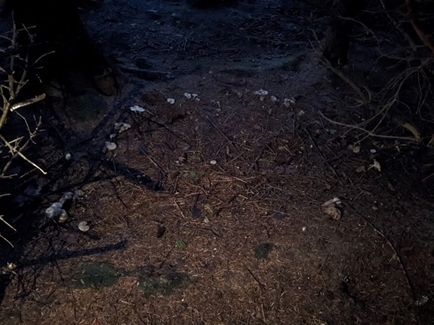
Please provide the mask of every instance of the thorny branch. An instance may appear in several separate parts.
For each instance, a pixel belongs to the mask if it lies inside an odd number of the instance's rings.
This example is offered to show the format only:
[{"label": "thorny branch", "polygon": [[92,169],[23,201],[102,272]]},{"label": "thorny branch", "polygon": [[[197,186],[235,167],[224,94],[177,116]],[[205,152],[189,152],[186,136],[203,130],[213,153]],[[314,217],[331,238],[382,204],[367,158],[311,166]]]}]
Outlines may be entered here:
[{"label": "thorny branch", "polygon": [[[23,118],[27,127],[28,137],[24,144],[20,145],[21,141],[24,137],[19,137],[12,140],[7,140],[7,137],[0,133],[0,140],[2,140],[2,145],[8,149],[10,156],[9,160],[1,170],[0,178],[4,177],[13,160],[19,156],[44,174],[46,174],[46,172],[25,156],[23,152],[38,133],[41,123],[40,118],[37,123],[35,129],[32,131],[24,117],[17,112],[18,109],[38,102],[45,98],[45,93],[32,98],[15,102],[18,96],[28,81],[27,77],[28,57],[23,60],[19,54],[11,54],[8,60],[10,65],[7,67],[0,67],[0,70],[5,76],[6,85],[0,85],[0,94],[2,102],[0,121],[0,132],[7,122],[9,115],[14,112]],[[13,21],[12,38],[7,38],[10,42],[9,48],[14,49],[18,46],[17,41],[18,31]],[[19,70],[16,64],[16,60],[21,60],[26,64]],[[15,76],[19,75],[18,80]]]},{"label": "thorny branch", "polygon": [[[0,175],[0,178],[5,177],[5,174],[10,166],[12,162],[15,158],[19,156],[37,169],[43,174],[45,175],[47,174],[44,170],[29,159],[22,153],[27,148],[29,144],[32,140],[37,134],[39,130],[41,124],[41,120],[40,118],[37,124],[35,130],[29,133],[29,138],[23,145],[19,146],[19,143],[22,138],[11,141],[6,140],[0,133],[0,138],[3,142],[8,148],[11,155],[10,159],[3,169]],[[12,145],[12,141],[16,143],[16,145]]]},{"label": "thorny branch", "polygon": [[[1,35],[0,39],[7,44],[0,50],[2,57],[0,63],[0,77],[3,81],[0,85],[0,152],[2,152],[0,174],[0,181],[5,178],[9,178],[14,175],[7,175],[8,170],[17,157],[19,157],[40,171],[41,173],[46,174],[44,170],[26,156],[24,152],[34,140],[40,129],[41,123],[41,118],[35,121],[35,126],[32,130],[27,120],[18,110],[24,107],[35,103],[41,101],[45,98],[45,94],[41,94],[29,99],[20,99],[19,96],[28,82],[28,62],[29,60],[27,55],[23,58],[18,50],[19,45],[17,40],[20,32],[13,21],[12,31],[12,36],[8,37]],[[25,127],[23,131],[27,130],[27,134],[16,136],[12,139],[5,132],[5,128],[12,113],[15,114],[24,121]],[[0,215],[0,223],[15,231],[15,228],[5,220],[3,215]],[[3,239],[13,247],[12,243],[0,233],[0,239]],[[0,198],[8,194],[6,193],[0,193]],[[24,29],[28,34],[28,29]],[[8,153],[5,157],[6,151]]]}]

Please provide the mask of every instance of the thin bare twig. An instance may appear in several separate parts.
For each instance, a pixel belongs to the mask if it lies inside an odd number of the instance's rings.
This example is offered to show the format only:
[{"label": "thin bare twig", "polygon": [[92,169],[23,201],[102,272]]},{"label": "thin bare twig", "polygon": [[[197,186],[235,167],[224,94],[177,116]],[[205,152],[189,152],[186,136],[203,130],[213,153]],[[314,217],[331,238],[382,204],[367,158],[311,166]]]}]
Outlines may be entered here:
[{"label": "thin bare twig", "polygon": [[333,124],[346,127],[352,129],[356,129],[364,132],[368,134],[369,136],[381,138],[398,140],[411,141],[417,142],[418,140],[417,138],[411,137],[390,136],[386,135],[376,134],[371,131],[357,126],[339,122],[330,119],[325,116],[322,112],[318,111],[319,114],[325,119],[329,122]]},{"label": "thin bare twig", "polygon": [[206,121],[214,128],[215,128],[220,135],[225,138],[225,139],[229,144],[239,155],[245,162],[246,160],[243,153],[239,151],[239,150],[235,145],[233,141],[229,139],[229,138],[209,117],[203,116],[202,115],[196,107],[196,110],[202,118]]},{"label": "thin bare twig", "polygon": [[362,91],[361,88],[356,85],[352,80],[345,76],[343,72],[333,66],[327,58],[324,57],[319,60],[324,64],[324,65],[332,71],[350,86],[359,96],[364,104],[368,104],[370,102],[370,98],[365,95]]},{"label": "thin bare twig", "polygon": [[252,277],[258,284],[260,288],[264,290],[266,287],[255,275],[245,264],[244,266]]},{"label": "thin bare twig", "polygon": [[[17,157],[18,156],[20,157],[32,165],[42,173],[45,175],[48,173],[44,171],[44,170],[26,157],[26,156],[21,152],[25,150],[28,145],[36,135],[39,130],[40,124],[41,126],[41,122],[40,119],[35,129],[30,135],[29,139],[25,142],[25,144],[20,147],[19,146],[19,141],[15,141],[17,140],[16,138],[13,142],[6,140],[0,133],[0,138],[8,148],[12,156],[10,160],[3,169],[2,173],[3,177],[5,173],[10,165],[11,161]],[[15,146],[11,145],[14,141],[18,144]]]},{"label": "thin bare twig", "polygon": [[[379,116],[381,116],[380,120],[374,128],[373,130],[368,130],[363,128],[358,125],[351,125],[334,121],[326,117],[320,112],[318,113],[328,121],[334,124],[347,127],[365,132],[368,136],[409,141],[420,141],[420,134],[415,128],[415,127],[408,123],[404,123],[396,117],[389,117],[390,120],[399,126],[403,127],[410,131],[414,136],[415,138],[390,136],[377,134],[374,132],[380,125],[387,116],[387,113],[391,106],[397,101],[398,95],[406,79],[414,72],[414,69],[420,70],[420,66],[415,68],[409,69],[404,72],[405,76],[398,85],[398,88],[395,93],[389,101],[381,110],[376,108],[371,105],[369,107],[376,112],[376,115],[369,120],[372,120]],[[339,70],[332,66],[328,60],[324,58],[321,61],[342,79],[350,85],[360,97],[363,104],[369,104],[370,100],[363,93],[359,87]],[[402,74],[395,79],[397,81]],[[363,124],[367,124],[366,120]],[[392,85],[388,86],[392,88]]]},{"label": "thin bare twig", "polygon": [[413,53],[417,53],[417,47],[412,39],[409,35],[409,34],[404,31],[399,25],[396,21],[396,20],[392,18],[388,12],[383,0],[380,0],[380,2],[383,8],[386,13],[388,18],[393,25],[399,33],[403,35],[408,42],[413,52]]},{"label": "thin bare twig", "polygon": [[306,127],[305,130],[309,137],[311,141],[315,147],[321,157],[334,174],[341,185],[343,185],[343,184],[338,173],[336,171],[329,163],[320,149],[317,144],[312,137],[308,129]]},{"label": "thin bare twig", "polygon": [[407,283],[411,293],[413,299],[417,299],[416,298],[414,287],[411,281],[401,256],[393,244],[389,239],[381,230],[368,220],[365,216],[358,212],[357,212],[355,208],[350,205],[349,206],[351,209],[356,214],[361,218],[377,233],[386,241],[394,253],[401,267],[402,271]]},{"label": "thin bare twig", "polygon": [[43,100],[45,99],[46,95],[45,93],[34,97],[30,99],[25,100],[18,103],[14,104],[10,107],[10,111],[12,112],[19,108],[27,106]]},{"label": "thin bare twig", "polygon": [[0,238],[7,242],[11,247],[14,247],[14,245],[6,238],[2,235],[1,234],[0,232]]},{"label": "thin bare twig", "polygon": [[[41,117],[38,122],[35,119],[36,127],[32,131],[27,120],[17,109],[39,102],[44,99],[46,95],[42,94],[29,99],[16,102],[19,95],[28,82],[28,78],[27,74],[29,65],[29,56],[22,57],[17,50],[19,32],[26,31],[29,36],[31,41],[34,41],[27,28],[18,30],[14,19],[12,19],[12,24],[11,37],[0,36],[4,40],[9,41],[9,46],[4,50],[0,50],[1,52],[6,54],[7,58],[6,66],[0,68],[1,78],[5,79],[0,85],[0,111],[0,130],[5,126],[11,113],[17,114],[24,121],[28,134],[27,139],[24,144],[21,143],[26,136],[18,136],[12,140],[8,140],[0,133],[0,140],[3,142],[0,147],[7,147],[10,155],[9,159],[0,171],[0,179],[14,176],[16,175],[5,175],[15,158],[19,157],[37,169],[44,174],[48,174],[39,166],[24,155],[23,153],[30,143],[34,143],[33,140],[37,134],[41,125]],[[4,219],[3,215],[0,215],[0,224],[3,223],[12,230],[17,231],[14,227]],[[12,243],[0,233],[0,239],[4,240],[13,247]],[[48,54],[44,54],[36,61],[38,61]],[[1,194],[1,198],[9,194]]]},{"label": "thin bare twig", "polygon": [[10,228],[15,231],[17,230],[5,220],[4,221],[3,215],[0,215],[0,221],[1,221],[5,224]]},{"label": "thin bare twig", "polygon": [[[407,69],[396,77],[392,79],[384,90],[384,94],[387,94],[389,90],[394,90],[394,93],[383,107],[378,108],[371,104],[371,95],[366,87],[365,89],[368,91],[368,96],[365,95],[361,88],[357,85],[340,70],[333,66],[327,58],[320,58],[320,62],[332,71],[350,86],[361,99],[361,105],[368,105],[368,108],[375,112],[375,115],[359,124],[353,125],[337,122],[325,117],[321,112],[319,112],[326,120],[334,124],[347,127],[351,129],[356,129],[364,132],[366,135],[360,142],[370,136],[382,138],[394,139],[408,141],[420,141],[421,136],[416,127],[409,123],[401,121],[398,117],[392,116],[389,115],[389,111],[393,105],[399,101],[399,95],[405,82],[415,73],[423,73],[423,68],[429,60],[421,60],[421,65]],[[398,126],[406,129],[412,133],[415,138],[405,137],[401,137],[382,135],[375,133],[379,126],[383,123],[385,119],[389,120]],[[379,116],[380,118],[372,130],[368,130],[361,125],[367,125]],[[315,32],[316,31],[312,31],[316,40],[320,44]],[[385,8],[383,1],[380,0],[384,10]],[[389,20],[393,21],[389,14]],[[408,2],[412,0],[405,0]],[[371,33],[373,31],[368,29]],[[399,31],[401,30],[396,26]]]}]

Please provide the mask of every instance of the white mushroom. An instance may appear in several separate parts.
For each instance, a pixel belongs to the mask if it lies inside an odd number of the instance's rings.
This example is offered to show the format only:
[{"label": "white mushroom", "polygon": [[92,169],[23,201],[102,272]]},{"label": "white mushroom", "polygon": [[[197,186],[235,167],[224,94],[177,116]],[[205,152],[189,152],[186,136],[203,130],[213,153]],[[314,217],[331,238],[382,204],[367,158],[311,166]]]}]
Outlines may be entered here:
[{"label": "white mushroom", "polygon": [[145,109],[144,108],[137,105],[130,107],[130,109],[131,111],[140,113],[141,112],[145,112]]},{"label": "white mushroom", "polygon": [[107,141],[106,143],[105,141],[105,146],[107,150],[111,151],[116,149],[117,147],[116,143]]},{"label": "white mushroom", "polygon": [[83,221],[79,223],[78,226],[79,230],[83,232],[85,232],[89,231],[90,227],[86,221]]},{"label": "white mushroom", "polygon": [[61,209],[61,213],[58,220],[59,223],[63,223],[67,221],[66,220],[68,219],[68,213],[65,211],[67,210]]}]

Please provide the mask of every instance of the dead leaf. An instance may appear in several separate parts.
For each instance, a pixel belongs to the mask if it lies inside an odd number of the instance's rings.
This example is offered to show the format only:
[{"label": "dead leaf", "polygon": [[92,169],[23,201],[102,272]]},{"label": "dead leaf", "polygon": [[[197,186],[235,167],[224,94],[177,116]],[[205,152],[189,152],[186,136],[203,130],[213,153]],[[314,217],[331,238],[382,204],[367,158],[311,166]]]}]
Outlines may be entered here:
[{"label": "dead leaf", "polygon": [[340,220],[342,216],[342,214],[341,210],[336,207],[332,206],[328,206],[322,208],[323,213],[327,214],[329,216],[334,220]]},{"label": "dead leaf", "polygon": [[360,146],[356,146],[350,145],[349,144],[348,149],[353,151],[353,152],[357,154],[358,153],[360,153]]},{"label": "dead leaf", "polygon": [[409,123],[404,123],[402,126],[408,130],[412,133],[416,140],[420,140],[420,134],[416,128],[412,125]]},{"label": "dead leaf", "polygon": [[340,199],[338,197],[334,197],[334,198],[325,202],[321,205],[323,207],[333,205],[340,205],[341,203]]},{"label": "dead leaf", "polygon": [[341,203],[340,199],[336,197],[332,199],[327,201],[321,205],[321,209],[323,213],[327,214],[329,216],[334,220],[340,220],[342,216],[342,211],[338,207]]},{"label": "dead leaf", "polygon": [[374,164],[369,165],[368,170],[372,168],[374,168],[378,170],[380,173],[381,171],[381,167],[380,163],[376,160],[374,158],[373,163]]}]

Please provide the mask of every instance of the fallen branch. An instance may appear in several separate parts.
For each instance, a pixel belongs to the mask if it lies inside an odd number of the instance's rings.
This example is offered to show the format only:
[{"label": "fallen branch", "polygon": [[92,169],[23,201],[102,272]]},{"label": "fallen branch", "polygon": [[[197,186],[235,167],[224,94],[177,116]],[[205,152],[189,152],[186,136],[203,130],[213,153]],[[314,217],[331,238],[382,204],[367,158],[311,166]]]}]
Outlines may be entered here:
[{"label": "fallen branch", "polygon": [[[343,184],[339,175],[336,171],[330,164],[327,160],[315,141],[314,140],[311,135],[308,129],[306,127],[305,130],[309,137],[311,141],[320,155],[321,157],[334,174],[341,185],[343,185]],[[320,114],[323,116],[321,112]]]},{"label": "fallen branch", "polygon": [[18,103],[14,104],[10,107],[10,111],[12,112],[19,108],[27,106],[43,100],[45,99],[46,95],[47,94],[41,94],[30,99],[22,101]]},{"label": "fallen branch", "polygon": [[365,216],[360,213],[353,207],[349,204],[348,205],[352,211],[368,224],[368,225],[386,241],[394,253],[400,265],[403,274],[405,278],[411,294],[413,300],[416,300],[416,296],[415,292],[414,287],[411,281],[404,263],[401,256],[393,244],[390,240],[381,230],[368,220]]},{"label": "fallen branch", "polygon": [[366,97],[364,93],[362,91],[352,80],[345,76],[343,72],[333,66],[329,61],[329,60],[323,57],[323,58],[319,60],[328,68],[332,71],[344,81],[358,94],[361,99],[363,104],[367,104],[370,102],[370,98]]},{"label": "fallen branch", "polygon": [[0,215],[0,221],[1,221],[5,224],[10,228],[15,231],[17,230],[5,220],[4,221],[3,215]]},{"label": "fallen branch", "polygon": [[[328,68],[341,78],[344,81],[358,94],[361,99],[363,105],[369,105],[367,106],[377,114],[369,120],[372,120],[380,115],[382,117],[373,130],[368,130],[357,125],[351,125],[334,121],[326,117],[320,112],[321,115],[328,121],[334,124],[347,127],[365,132],[369,136],[391,139],[410,141],[418,141],[421,139],[420,134],[414,126],[408,123],[405,123],[396,117],[388,116],[388,111],[389,109],[397,99],[399,93],[404,83],[413,72],[418,71],[419,67],[411,69],[404,72],[405,76],[398,85],[398,88],[395,93],[386,105],[381,110],[370,104],[371,98],[366,96],[359,87],[340,70],[332,66],[330,62],[326,58],[322,58],[320,61]],[[402,137],[382,135],[374,133],[375,131],[385,118],[386,118],[394,123],[398,126],[405,128],[413,134],[414,138],[408,137]],[[367,122],[363,123],[367,125]],[[396,80],[398,80],[397,76]]]},{"label": "fallen branch", "polygon": [[352,125],[335,121],[330,119],[325,116],[322,112],[318,111],[318,112],[324,119],[333,124],[346,127],[352,129],[356,129],[368,134],[370,136],[380,138],[390,139],[408,141],[413,141],[415,142],[420,141],[414,137],[409,137],[391,136],[378,134],[374,133],[371,131],[363,128],[356,125]]},{"label": "fallen branch", "polygon": [[1,234],[0,232],[0,238],[7,242],[11,247],[14,247],[14,245],[6,238],[2,235]]}]

